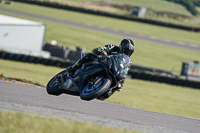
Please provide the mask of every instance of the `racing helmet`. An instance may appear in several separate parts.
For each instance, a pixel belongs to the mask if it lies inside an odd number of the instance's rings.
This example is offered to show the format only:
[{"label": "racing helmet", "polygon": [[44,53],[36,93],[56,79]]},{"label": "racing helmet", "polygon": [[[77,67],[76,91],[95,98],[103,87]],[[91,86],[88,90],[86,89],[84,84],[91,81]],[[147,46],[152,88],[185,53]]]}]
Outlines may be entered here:
[{"label": "racing helmet", "polygon": [[122,39],[122,40],[119,45],[120,52],[125,54],[129,56],[130,57],[133,53],[135,49],[135,45],[133,41],[131,39],[126,38]]}]

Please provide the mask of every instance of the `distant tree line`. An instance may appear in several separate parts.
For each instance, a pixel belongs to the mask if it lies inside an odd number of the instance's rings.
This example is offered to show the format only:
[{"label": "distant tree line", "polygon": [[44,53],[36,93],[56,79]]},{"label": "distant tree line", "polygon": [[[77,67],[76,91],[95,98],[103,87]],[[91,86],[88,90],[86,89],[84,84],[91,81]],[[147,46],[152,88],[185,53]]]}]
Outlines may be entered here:
[{"label": "distant tree line", "polygon": [[192,15],[197,16],[199,14],[200,14],[196,8],[196,6],[199,6],[200,8],[200,0],[166,0],[169,1],[174,2],[182,5],[190,12],[191,12]]}]

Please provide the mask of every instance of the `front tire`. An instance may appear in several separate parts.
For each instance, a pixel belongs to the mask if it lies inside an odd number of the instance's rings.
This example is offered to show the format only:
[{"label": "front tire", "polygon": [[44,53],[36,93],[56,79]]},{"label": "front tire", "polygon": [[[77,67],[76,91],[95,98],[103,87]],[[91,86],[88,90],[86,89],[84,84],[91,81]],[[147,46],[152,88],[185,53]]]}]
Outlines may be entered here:
[{"label": "front tire", "polygon": [[85,86],[84,87],[81,93],[80,94],[80,98],[83,100],[91,100],[100,96],[104,93],[110,88],[111,84],[111,80],[107,78],[102,78],[99,82],[98,84],[95,84],[92,86],[88,84]]}]

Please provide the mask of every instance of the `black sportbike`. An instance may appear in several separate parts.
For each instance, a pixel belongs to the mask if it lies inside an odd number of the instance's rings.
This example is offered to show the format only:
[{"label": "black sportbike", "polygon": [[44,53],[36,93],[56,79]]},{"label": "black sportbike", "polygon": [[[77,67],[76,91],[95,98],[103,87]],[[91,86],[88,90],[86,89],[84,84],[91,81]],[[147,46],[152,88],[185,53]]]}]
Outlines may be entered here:
[{"label": "black sportbike", "polygon": [[125,78],[126,78],[127,72],[131,64],[131,60],[130,57],[124,54],[118,54],[116,55],[109,56],[105,58],[98,56],[94,55],[97,57],[96,60],[83,64],[81,68],[77,70],[76,71],[73,75],[70,74],[65,70],[59,73],[52,78],[48,83],[46,89],[49,95],[59,95],[63,93],[80,96],[81,100],[91,100],[97,98],[104,97],[110,91],[121,85]]}]

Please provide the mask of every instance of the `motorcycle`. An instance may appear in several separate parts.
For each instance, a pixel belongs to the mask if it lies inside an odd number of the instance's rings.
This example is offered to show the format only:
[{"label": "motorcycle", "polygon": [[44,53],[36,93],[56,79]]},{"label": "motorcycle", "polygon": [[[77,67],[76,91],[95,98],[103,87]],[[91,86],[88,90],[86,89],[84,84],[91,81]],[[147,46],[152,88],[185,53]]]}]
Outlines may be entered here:
[{"label": "motorcycle", "polygon": [[[97,57],[96,60],[83,64],[81,68],[76,70],[76,71],[73,76],[66,71],[68,70],[65,70],[59,73],[52,78],[48,83],[46,87],[46,90],[48,94],[53,95],[59,95],[63,93],[73,95],[79,96],[83,100],[92,100],[96,98],[100,99],[100,98],[105,96],[109,94],[107,93],[113,91],[116,87],[120,87],[120,85],[123,85],[124,80],[126,77],[128,68],[129,68],[131,64],[131,60],[130,57],[124,54],[120,54],[109,56],[105,58],[93,54]],[[81,58],[85,55],[83,54]]]}]

